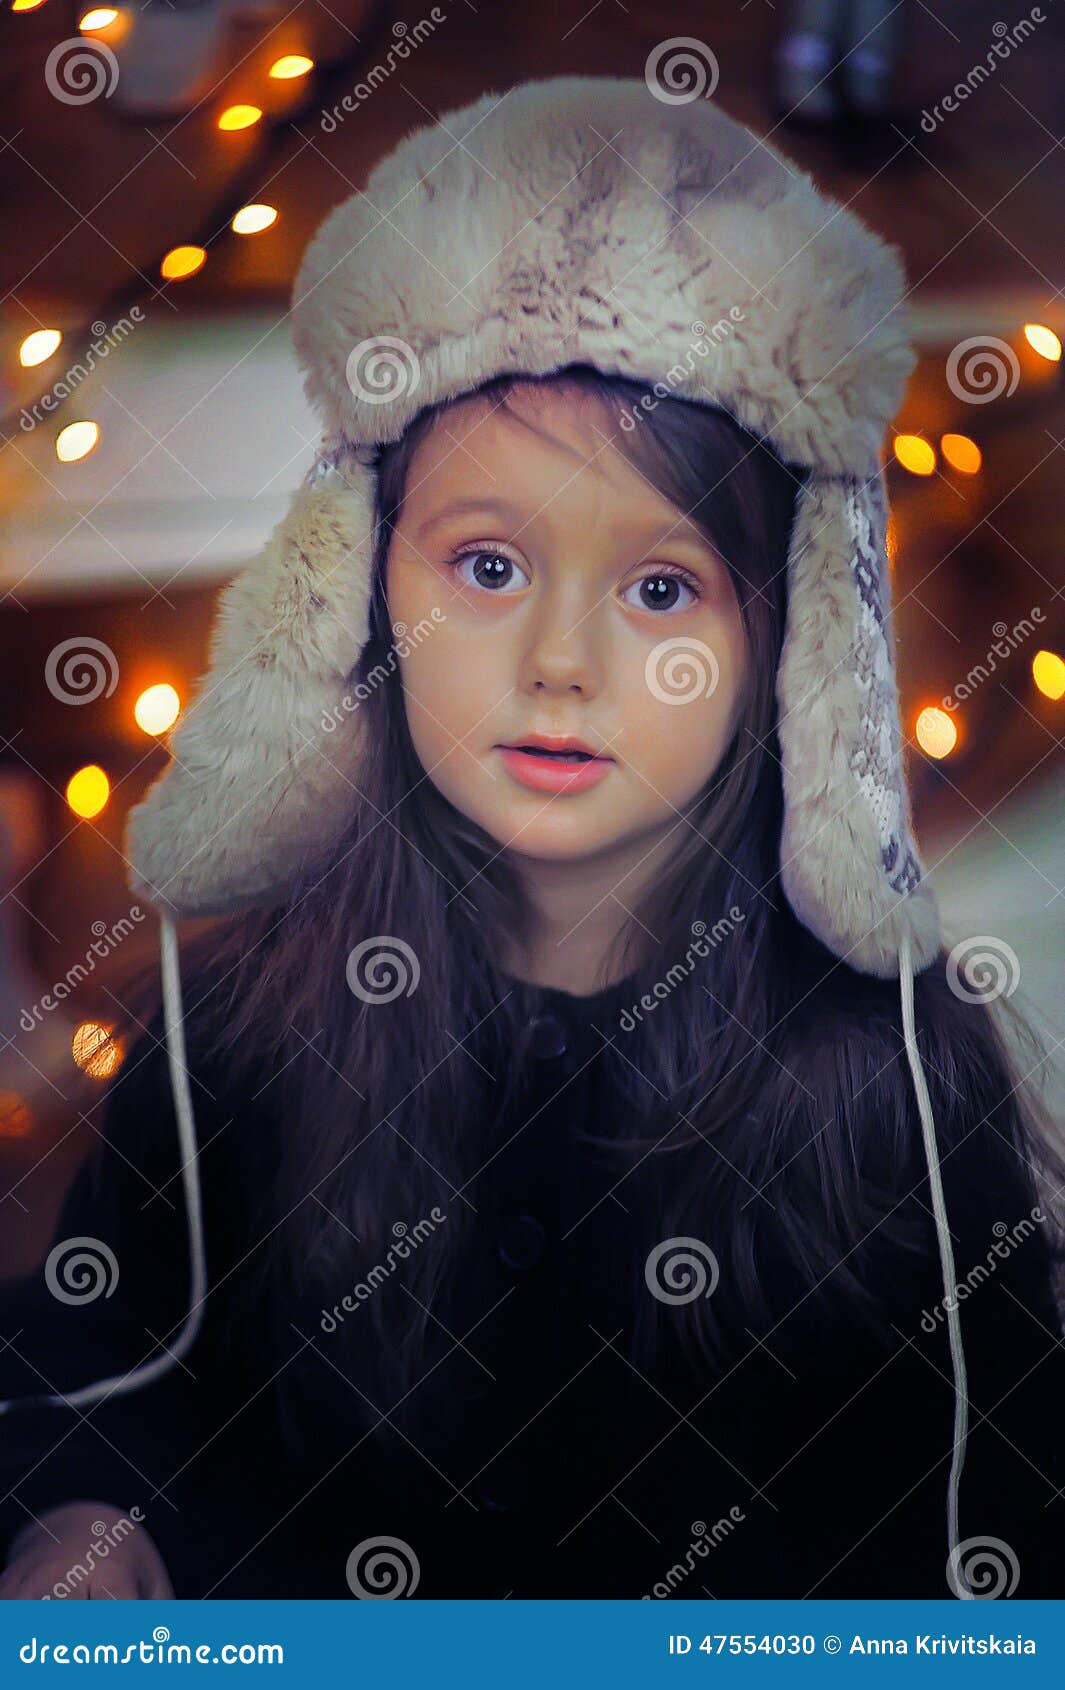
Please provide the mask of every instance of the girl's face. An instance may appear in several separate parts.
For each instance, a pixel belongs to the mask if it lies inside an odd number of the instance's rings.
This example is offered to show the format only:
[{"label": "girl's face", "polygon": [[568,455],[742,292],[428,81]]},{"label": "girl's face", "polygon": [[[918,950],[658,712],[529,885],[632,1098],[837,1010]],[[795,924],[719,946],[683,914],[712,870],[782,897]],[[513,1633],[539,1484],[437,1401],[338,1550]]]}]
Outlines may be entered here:
[{"label": "girl's face", "polygon": [[[444,796],[509,851],[531,859],[574,860],[662,842],[719,763],[732,731],[746,672],[746,642],[739,605],[725,564],[685,514],[656,491],[611,443],[606,415],[584,394],[518,385],[507,400],[522,422],[482,398],[460,401],[437,419],[411,459],[404,502],[388,553],[386,583],[390,622],[402,626],[400,664],[409,732],[424,770]],[[532,736],[577,739],[602,760],[581,764],[514,752]]]}]

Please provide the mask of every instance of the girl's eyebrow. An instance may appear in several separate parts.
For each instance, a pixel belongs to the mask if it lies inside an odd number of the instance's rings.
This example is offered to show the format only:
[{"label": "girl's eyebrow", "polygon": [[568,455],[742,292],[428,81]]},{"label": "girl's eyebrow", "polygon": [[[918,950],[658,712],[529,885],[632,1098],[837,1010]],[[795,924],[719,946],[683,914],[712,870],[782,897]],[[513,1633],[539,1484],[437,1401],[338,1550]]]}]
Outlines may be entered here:
[{"label": "girl's eyebrow", "polygon": [[510,517],[515,514],[512,506],[505,499],[496,499],[489,496],[476,495],[452,500],[440,507],[423,523],[416,530],[417,537],[421,538],[437,524],[447,518],[476,510],[502,517]]},{"label": "girl's eyebrow", "polygon": [[[520,511],[507,500],[483,495],[471,495],[452,500],[441,506],[414,531],[418,539],[423,539],[434,526],[451,517],[475,511],[509,520],[520,516]],[[681,519],[674,530],[663,533],[661,523],[652,521],[647,524],[648,533],[654,532],[659,537],[649,546],[652,551],[663,545],[690,546],[717,558],[716,548],[688,521]]]}]

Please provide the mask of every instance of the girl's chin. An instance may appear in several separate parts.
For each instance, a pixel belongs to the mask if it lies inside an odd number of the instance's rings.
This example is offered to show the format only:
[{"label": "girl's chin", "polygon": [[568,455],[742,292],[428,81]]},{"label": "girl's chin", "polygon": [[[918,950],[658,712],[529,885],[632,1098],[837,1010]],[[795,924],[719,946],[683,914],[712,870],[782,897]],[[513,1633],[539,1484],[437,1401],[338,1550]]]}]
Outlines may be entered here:
[{"label": "girl's chin", "polygon": [[593,822],[590,818],[579,823],[567,819],[564,827],[550,814],[542,813],[532,821],[516,807],[502,820],[497,814],[486,828],[510,856],[536,861],[575,862],[610,851],[629,835],[614,825],[605,825],[602,816]]}]

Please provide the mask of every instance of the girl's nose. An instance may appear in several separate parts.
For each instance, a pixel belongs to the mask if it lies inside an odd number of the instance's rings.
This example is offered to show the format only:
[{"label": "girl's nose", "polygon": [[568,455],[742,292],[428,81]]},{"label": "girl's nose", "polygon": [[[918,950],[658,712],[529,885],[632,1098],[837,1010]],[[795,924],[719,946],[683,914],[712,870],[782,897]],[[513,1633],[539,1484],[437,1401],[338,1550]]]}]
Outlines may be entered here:
[{"label": "girl's nose", "polygon": [[535,687],[557,690],[577,687],[586,695],[598,690],[600,665],[592,623],[593,613],[584,608],[574,608],[571,603],[568,608],[560,604],[550,607],[545,606],[534,619],[527,645],[522,657],[520,683],[526,690]]}]

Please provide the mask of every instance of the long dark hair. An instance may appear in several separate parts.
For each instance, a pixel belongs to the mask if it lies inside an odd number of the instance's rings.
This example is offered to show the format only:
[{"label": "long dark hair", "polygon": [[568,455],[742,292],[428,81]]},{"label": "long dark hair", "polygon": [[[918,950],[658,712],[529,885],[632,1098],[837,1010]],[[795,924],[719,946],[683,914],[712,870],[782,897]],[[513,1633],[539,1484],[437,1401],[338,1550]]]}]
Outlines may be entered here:
[{"label": "long dark hair", "polygon": [[[500,377],[477,392],[503,406],[514,381],[562,382],[601,401],[604,417],[639,416],[639,427],[614,428],[613,439],[651,484],[700,525],[731,571],[749,643],[749,683],[731,743],[677,832],[676,852],[603,967],[602,985],[632,974],[632,1000],[652,991],[691,948],[694,922],[734,924],[684,985],[658,996],[654,1015],[629,1036],[616,1076],[630,1103],[612,1153],[641,1180],[653,1166],[661,1193],[660,1239],[709,1236],[748,1325],[766,1325],[785,1311],[770,1307],[760,1262],[768,1237],[791,1267],[795,1303],[814,1284],[876,1332],[887,1320],[863,1274],[862,1242],[872,1233],[903,1251],[927,1250],[928,1233],[898,1201],[921,1177],[920,1132],[902,1043],[897,982],[866,977],[835,958],[795,919],[778,886],[782,790],[774,692],[787,601],[786,557],[800,475],[721,410],[666,396],[636,413],[648,385],[576,365],[548,378]],[[394,1247],[401,1228],[427,1228],[397,1274],[409,1296],[371,1295],[346,1326],[358,1329],[359,1380],[379,1407],[398,1401],[451,1342],[434,1313],[467,1256],[469,1212],[461,1193],[487,1155],[475,1124],[502,1102],[461,1047],[474,1028],[519,1072],[529,1016],[528,992],[500,972],[501,934],[530,932],[531,913],[506,851],[442,797],[419,763],[408,734],[385,592],[385,563],[413,452],[444,407],[429,408],[377,460],[377,532],[370,640],[355,668],[369,748],[346,830],[327,861],[309,868],[280,904],[220,923],[189,949],[183,965],[188,1018],[240,1085],[250,1058],[275,1077],[262,1095],[283,1116],[282,1159],[272,1177],[272,1232],[253,1291],[259,1307],[233,1313],[261,1333],[265,1311],[282,1330],[297,1294],[328,1309]],[[1065,1174],[989,1009],[951,991],[942,956],[916,979],[917,1023],[943,1154],[985,1120],[1060,1187]],[[350,952],[367,938],[417,956],[419,988],[370,1005],[346,986]],[[718,1316],[724,1300],[703,1296],[667,1313],[690,1354],[728,1360],[736,1336]],[[658,1338],[659,1299],[638,1298],[631,1350],[641,1367]],[[427,1238],[434,1211],[448,1222]]]}]

